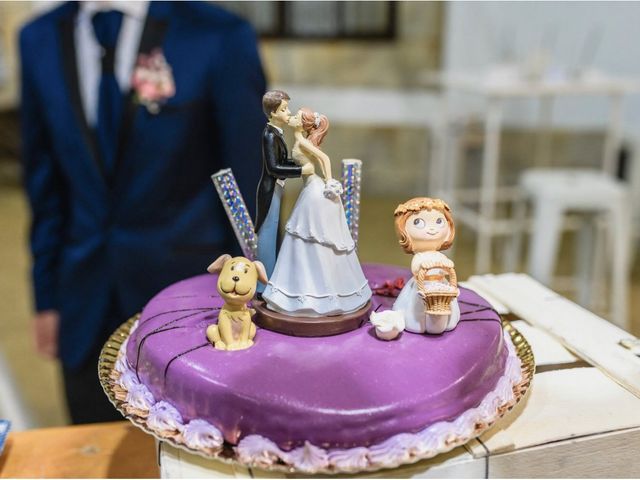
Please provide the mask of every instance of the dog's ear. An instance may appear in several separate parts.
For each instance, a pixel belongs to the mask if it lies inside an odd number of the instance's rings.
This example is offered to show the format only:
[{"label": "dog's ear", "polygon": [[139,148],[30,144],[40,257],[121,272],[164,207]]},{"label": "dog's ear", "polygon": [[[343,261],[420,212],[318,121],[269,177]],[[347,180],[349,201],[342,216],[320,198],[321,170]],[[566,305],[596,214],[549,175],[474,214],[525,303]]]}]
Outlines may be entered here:
[{"label": "dog's ear", "polygon": [[208,266],[207,271],[210,273],[217,273],[221,271],[224,265],[228,260],[232,258],[231,255],[227,254],[222,254],[224,255],[219,256],[215,261]]},{"label": "dog's ear", "polygon": [[254,265],[256,268],[258,275],[258,280],[264,284],[266,284],[268,281],[266,270],[262,262],[258,261],[253,261]]}]

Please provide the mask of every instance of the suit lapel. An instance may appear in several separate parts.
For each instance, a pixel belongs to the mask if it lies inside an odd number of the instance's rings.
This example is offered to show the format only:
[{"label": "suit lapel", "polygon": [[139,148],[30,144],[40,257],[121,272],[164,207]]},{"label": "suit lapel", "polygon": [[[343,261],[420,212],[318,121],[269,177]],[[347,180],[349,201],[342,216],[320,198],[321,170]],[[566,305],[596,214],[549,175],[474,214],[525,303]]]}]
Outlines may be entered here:
[{"label": "suit lapel", "polygon": [[[80,90],[75,41],[75,18],[77,11],[77,6],[70,15],[60,20],[59,29],[62,49],[61,56],[63,64],[62,66],[72,105],[72,109],[77,121],[81,135],[87,146],[92,160],[98,174],[107,186],[108,181],[95,134],[88,123],[83,106]],[[170,2],[151,2],[149,8],[138,50],[138,55],[142,53],[149,53],[155,49],[161,47],[168,25],[168,17]],[[130,135],[138,106],[135,97],[134,93],[131,89],[125,96],[125,105],[118,142],[118,147],[113,178],[118,178],[118,174]],[[110,182],[112,188],[114,182]]]},{"label": "suit lapel", "polygon": [[72,105],[72,109],[78,123],[82,137],[86,144],[89,150],[91,158],[101,178],[105,179],[104,165],[101,158],[94,133],[88,123],[84,110],[81,97],[76,56],[75,39],[75,10],[71,16],[61,19],[59,26],[59,30],[61,41],[62,53],[61,51],[62,66]]},{"label": "suit lapel", "polygon": [[277,128],[272,125],[268,123],[269,128],[273,131],[279,140],[281,150],[287,150],[287,147],[286,142],[283,135]]},{"label": "suit lapel", "polygon": [[[161,48],[168,26],[168,9],[170,6],[170,2],[150,2],[148,13],[143,30],[137,55],[150,53],[157,48]],[[119,137],[114,178],[119,178],[118,172],[121,170],[123,158],[131,135],[138,105],[134,90],[130,89],[125,96],[125,104]]]}]

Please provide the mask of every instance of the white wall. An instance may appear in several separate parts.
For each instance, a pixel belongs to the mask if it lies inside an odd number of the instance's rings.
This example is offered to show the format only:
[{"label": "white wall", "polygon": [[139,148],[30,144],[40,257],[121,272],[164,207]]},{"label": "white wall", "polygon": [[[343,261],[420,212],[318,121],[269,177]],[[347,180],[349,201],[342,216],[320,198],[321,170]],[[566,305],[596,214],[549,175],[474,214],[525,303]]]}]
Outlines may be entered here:
[{"label": "white wall", "polygon": [[[589,32],[599,32],[600,40],[591,61],[592,66],[608,73],[640,78],[640,2],[452,2],[447,4],[444,33],[444,67],[450,71],[465,71],[481,69],[508,56],[515,57],[516,61],[522,61],[527,54],[544,44],[552,46],[552,63],[558,67],[575,68]],[[554,113],[554,122],[559,125],[579,128],[603,125],[607,118],[606,102],[601,99],[578,99],[558,101]],[[536,110],[531,102],[520,102],[509,107],[507,119],[514,123],[529,123],[534,117]],[[626,107],[625,120],[630,123],[628,130],[640,133],[640,96],[634,96]]]}]

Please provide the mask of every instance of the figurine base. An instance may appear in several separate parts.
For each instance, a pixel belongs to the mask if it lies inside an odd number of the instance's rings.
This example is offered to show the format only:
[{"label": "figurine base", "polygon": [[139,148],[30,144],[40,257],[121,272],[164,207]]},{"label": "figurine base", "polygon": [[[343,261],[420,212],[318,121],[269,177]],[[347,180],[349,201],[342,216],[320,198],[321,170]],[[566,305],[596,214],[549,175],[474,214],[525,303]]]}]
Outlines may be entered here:
[{"label": "figurine base", "polygon": [[285,314],[268,309],[265,302],[261,300],[253,300],[253,308],[257,311],[253,321],[262,328],[292,336],[313,337],[331,336],[355,330],[368,321],[371,308],[371,301],[367,302],[362,308],[346,314],[316,317],[302,317]]}]

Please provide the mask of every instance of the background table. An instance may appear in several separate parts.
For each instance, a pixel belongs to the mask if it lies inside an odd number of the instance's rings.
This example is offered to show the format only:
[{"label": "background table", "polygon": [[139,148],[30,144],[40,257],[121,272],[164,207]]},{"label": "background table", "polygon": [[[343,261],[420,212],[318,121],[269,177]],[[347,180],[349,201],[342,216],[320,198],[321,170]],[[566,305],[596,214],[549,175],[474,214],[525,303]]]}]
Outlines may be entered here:
[{"label": "background table", "polygon": [[[498,183],[500,168],[500,146],[505,104],[516,99],[536,99],[541,102],[540,119],[540,132],[547,133],[552,121],[553,104],[556,98],[600,96],[608,100],[610,106],[603,151],[602,170],[613,176],[616,172],[616,161],[623,141],[623,105],[628,95],[640,93],[640,81],[636,78],[622,78],[610,76],[599,72],[587,72],[582,76],[574,77],[527,79],[522,77],[517,70],[504,68],[486,72],[435,73],[424,76],[425,85],[442,89],[438,111],[441,115],[433,147],[429,188],[430,195],[446,198],[456,215],[456,219],[478,233],[475,273],[482,274],[490,272],[492,263],[492,239],[496,236],[510,236],[515,228],[523,228],[518,222],[511,218],[497,219],[497,202],[513,202],[515,208],[522,208],[522,195],[518,188],[511,186],[500,187]],[[475,95],[484,99],[484,140],[481,164],[481,175],[479,188],[463,189],[457,187],[458,158],[450,152],[452,118],[451,97],[458,94]],[[545,135],[533,159],[538,166],[547,162],[551,156],[549,137]],[[513,271],[516,267],[519,245],[514,245],[504,257],[504,271]],[[465,204],[478,202],[480,209],[470,208]],[[464,118],[468,118],[470,112],[464,112]]]},{"label": "background table", "polygon": [[0,478],[155,478],[159,476],[154,439],[126,421],[110,423],[34,430],[10,433],[3,453],[0,457]]}]

